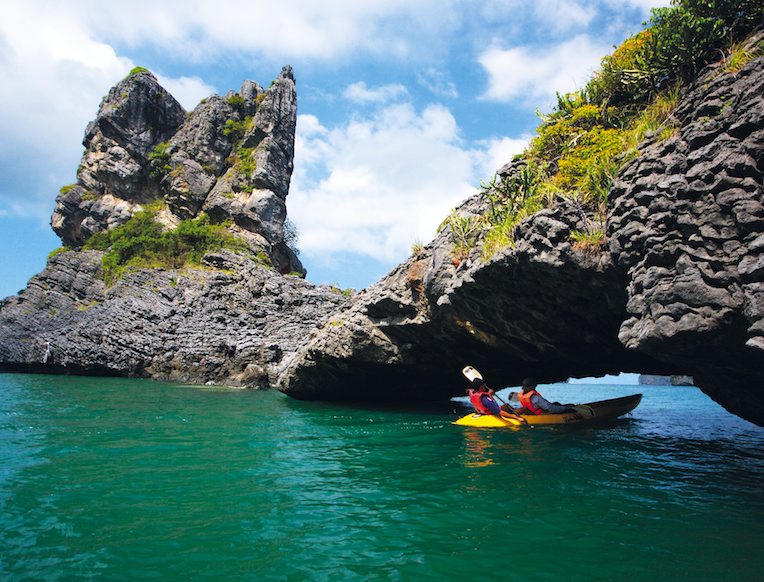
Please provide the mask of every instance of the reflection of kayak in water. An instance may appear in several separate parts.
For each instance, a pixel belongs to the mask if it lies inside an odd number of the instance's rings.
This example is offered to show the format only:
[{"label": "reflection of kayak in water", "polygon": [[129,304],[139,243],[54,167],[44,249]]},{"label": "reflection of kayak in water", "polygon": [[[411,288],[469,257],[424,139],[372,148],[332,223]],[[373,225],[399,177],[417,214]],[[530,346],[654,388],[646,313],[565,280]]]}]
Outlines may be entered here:
[{"label": "reflection of kayak in water", "polygon": [[[575,406],[577,411],[557,414],[543,414],[539,415],[529,414],[521,415],[529,425],[553,425],[584,424],[614,419],[631,411],[640,403],[642,395],[637,394],[629,396],[595,402]],[[484,428],[510,428],[524,425],[521,420],[509,419],[492,415],[483,415],[472,413],[460,418],[452,423],[457,425]]]}]

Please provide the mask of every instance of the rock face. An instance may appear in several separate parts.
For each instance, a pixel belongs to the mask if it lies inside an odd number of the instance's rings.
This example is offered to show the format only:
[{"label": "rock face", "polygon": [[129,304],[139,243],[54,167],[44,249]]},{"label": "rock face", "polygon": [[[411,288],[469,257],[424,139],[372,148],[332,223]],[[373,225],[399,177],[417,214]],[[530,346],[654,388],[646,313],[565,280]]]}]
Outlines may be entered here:
[{"label": "rock face", "polygon": [[[727,72],[722,64],[710,67],[695,84],[686,89],[674,117],[678,128],[667,140],[653,138],[640,146],[640,155],[621,170],[612,190],[607,225],[608,247],[592,255],[571,246],[571,232],[585,230],[589,217],[584,209],[566,198],[520,223],[515,233],[516,245],[485,262],[476,249],[462,262],[452,259],[452,234],[447,226],[421,254],[410,258],[379,282],[355,297],[345,312],[326,323],[296,355],[280,379],[281,390],[294,397],[309,399],[358,399],[441,398],[463,393],[462,365],[473,364],[492,382],[515,386],[529,374],[543,381],[627,371],[655,374],[691,374],[699,387],[734,413],[764,426],[764,208],[762,204],[762,174],[764,159],[764,58],[748,62],[739,72]],[[461,216],[482,215],[488,203],[478,194],[456,210]],[[500,173],[517,171],[509,164]]]},{"label": "rock face", "polygon": [[224,221],[232,235],[247,242],[251,253],[207,252],[198,268],[132,270],[110,287],[104,283],[101,251],[71,250],[52,255],[45,270],[31,280],[24,292],[0,302],[0,369],[8,370],[136,376],[196,383],[210,382],[253,387],[271,386],[285,359],[293,354],[309,332],[348,300],[329,286],[314,286],[297,276],[306,272],[285,240],[286,199],[291,178],[296,114],[295,81],[290,67],[285,67],[267,91],[247,80],[238,93],[210,97],[187,114],[147,70],[135,72],[115,86],[102,101],[96,119],[87,126],[77,184],[62,189],[50,224],[67,247],[78,248],[95,233],[123,224],[149,202],[163,205],[158,217],[168,229],[205,211],[215,221]]},{"label": "rock face", "polygon": [[79,248],[95,233],[123,224],[147,203],[159,200],[167,205],[165,220],[169,227],[181,220],[196,217],[203,210],[216,221],[231,220],[238,228],[235,233],[249,242],[253,251],[263,250],[282,273],[305,272],[298,258],[285,242],[286,199],[292,174],[297,103],[294,77],[291,67],[286,66],[267,91],[252,81],[246,81],[238,93],[230,92],[225,98],[213,95],[187,114],[176,100],[164,90],[150,72],[143,70],[130,75],[111,89],[102,102],[95,120],[88,125],[83,143],[86,149],[77,174],[77,183],[64,188],[57,199],[51,225],[67,247]]},{"label": "rock face", "polygon": [[201,383],[211,382],[237,386],[270,387],[284,359],[290,356],[304,340],[305,333],[347,300],[327,286],[316,287],[296,276],[282,276],[245,257],[225,251],[207,254],[202,261],[207,268],[172,271],[145,269],[132,272],[108,289],[101,278],[101,251],[71,251],[57,254],[20,295],[6,300],[0,312],[0,361],[3,369],[10,370],[149,377],[180,382]]},{"label": "rock face", "polygon": [[681,122],[674,137],[645,146],[641,156],[622,170],[612,192],[613,205],[608,228],[611,253],[627,280],[627,317],[619,329],[619,340],[628,348],[674,363],[677,370],[689,371],[703,390],[730,410],[764,424],[764,212],[762,178],[764,171],[764,59],[756,59],[735,75],[718,66],[710,71],[686,94],[674,116]]}]

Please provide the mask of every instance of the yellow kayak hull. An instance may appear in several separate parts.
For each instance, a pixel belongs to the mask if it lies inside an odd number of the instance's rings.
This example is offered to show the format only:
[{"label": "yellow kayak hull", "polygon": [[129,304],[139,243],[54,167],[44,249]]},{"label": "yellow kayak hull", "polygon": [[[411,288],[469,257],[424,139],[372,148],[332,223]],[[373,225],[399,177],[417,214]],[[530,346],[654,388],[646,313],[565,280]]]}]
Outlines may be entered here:
[{"label": "yellow kayak hull", "polygon": [[[521,415],[527,424],[535,426],[552,425],[584,424],[614,419],[631,411],[639,405],[643,394],[636,394],[630,396],[578,405],[577,411],[559,414]],[[458,419],[453,424],[463,426],[482,428],[515,428],[526,424],[519,420],[505,418],[492,415],[483,415],[472,413]]]}]

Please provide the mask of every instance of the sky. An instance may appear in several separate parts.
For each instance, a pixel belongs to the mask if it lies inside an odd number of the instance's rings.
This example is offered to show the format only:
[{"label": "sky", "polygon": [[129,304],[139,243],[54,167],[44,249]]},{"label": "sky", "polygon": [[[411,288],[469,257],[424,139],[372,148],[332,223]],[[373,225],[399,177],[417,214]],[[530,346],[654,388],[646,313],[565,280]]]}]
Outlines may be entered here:
[{"label": "sky", "polygon": [[97,112],[101,98],[135,66],[148,67],[188,111],[207,95],[237,90],[246,78],[267,86],[285,64],[292,64],[297,82],[298,106],[295,166],[286,210],[299,231],[299,249],[310,281],[360,289],[375,282],[410,254],[413,243],[428,243],[445,216],[526,145],[538,122],[537,111],[550,111],[557,93],[580,89],[612,47],[640,29],[652,7],[669,4],[667,0],[536,0],[530,3],[513,0],[305,0],[214,2],[204,0],[107,2],[91,0],[25,1],[0,0],[0,279],[0,298],[17,293],[44,267],[48,253],[61,244],[48,225],[59,187],[74,182],[85,128]]}]

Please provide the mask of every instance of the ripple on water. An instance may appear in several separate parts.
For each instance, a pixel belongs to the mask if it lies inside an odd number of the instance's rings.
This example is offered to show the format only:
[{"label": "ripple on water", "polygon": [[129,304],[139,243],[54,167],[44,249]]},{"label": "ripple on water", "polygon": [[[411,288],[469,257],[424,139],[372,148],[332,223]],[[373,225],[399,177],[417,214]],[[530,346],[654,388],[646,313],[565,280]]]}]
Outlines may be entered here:
[{"label": "ripple on water", "polygon": [[[596,429],[513,431],[476,431],[450,425],[453,415],[440,412],[360,408],[292,401],[278,394],[204,389],[130,380],[0,375],[4,397],[0,403],[0,579],[100,578],[370,579],[560,579],[701,580],[728,576],[730,555],[745,556],[734,565],[737,579],[755,579],[763,569],[764,431],[721,410],[698,391],[646,387],[643,402],[630,418]],[[587,387],[587,401],[623,395],[634,387]],[[522,544],[556,559],[532,564],[523,559]],[[554,386],[544,391],[551,399],[574,400],[570,386]]]}]

